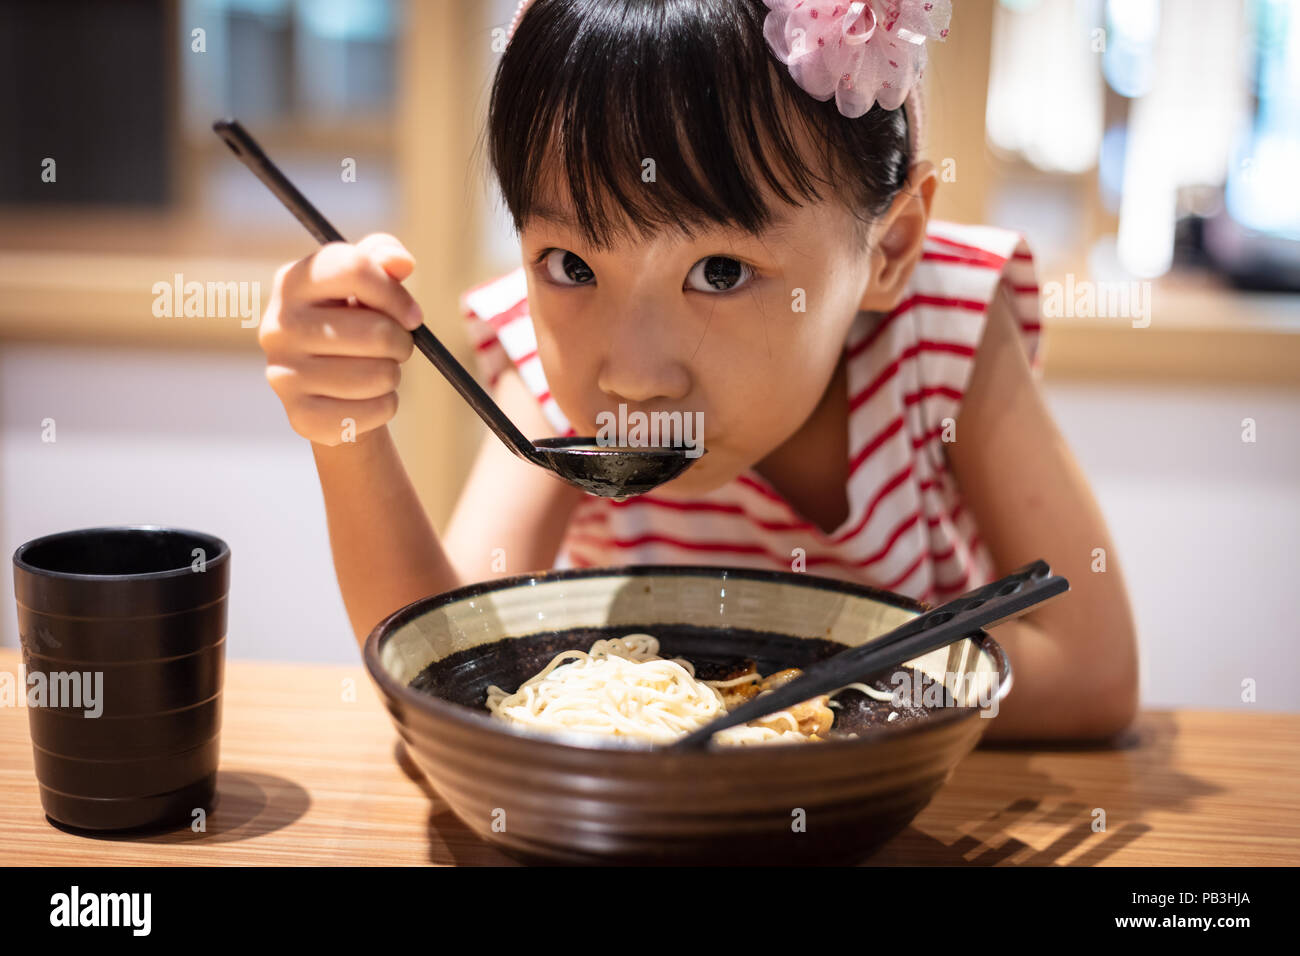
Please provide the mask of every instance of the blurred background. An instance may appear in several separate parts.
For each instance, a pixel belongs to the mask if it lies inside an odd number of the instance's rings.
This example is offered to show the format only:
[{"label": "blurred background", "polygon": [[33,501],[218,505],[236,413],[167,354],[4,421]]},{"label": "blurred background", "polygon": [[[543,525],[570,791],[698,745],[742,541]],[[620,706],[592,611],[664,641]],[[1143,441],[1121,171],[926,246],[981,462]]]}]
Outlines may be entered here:
[{"label": "blurred background", "polygon": [[[265,376],[254,324],[234,315],[160,314],[158,284],[241,282],[265,309],[277,265],[312,252],[313,242],[209,131],[213,118],[234,114],[348,238],[380,230],[398,234],[420,261],[411,283],[432,327],[471,364],[456,300],[462,290],[519,266],[518,246],[477,151],[493,71],[516,0],[0,0],[0,542],[7,551],[50,531],[119,523],[175,524],[220,534],[234,550],[229,654],[237,657],[356,662],[357,652],[333,575],[321,497],[308,444],[292,432]],[[1242,680],[1258,682],[1258,708],[1300,710],[1296,583],[1300,502],[1300,0],[957,0],[949,40],[931,54],[927,154],[942,174],[935,217],[1022,229],[1037,257],[1044,307],[1044,389],[1064,434],[1089,475],[1115,537],[1141,629],[1144,707],[1242,707]],[[394,434],[435,524],[444,527],[483,429],[430,367],[417,360],[406,368]],[[3,574],[0,644],[17,645],[10,574]]]}]

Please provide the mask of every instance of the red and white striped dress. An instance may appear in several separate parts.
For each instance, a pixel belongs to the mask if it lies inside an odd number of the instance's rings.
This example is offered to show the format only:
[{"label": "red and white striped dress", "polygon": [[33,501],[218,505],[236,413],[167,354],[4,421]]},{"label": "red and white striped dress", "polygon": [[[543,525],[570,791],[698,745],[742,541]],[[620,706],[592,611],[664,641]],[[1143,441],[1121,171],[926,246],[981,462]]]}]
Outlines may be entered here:
[{"label": "red and white striped dress", "polygon": [[[752,468],[721,488],[687,501],[665,499],[652,493],[619,502],[590,496],[574,511],[556,567],[634,564],[703,564],[804,571],[864,583],[936,604],[993,579],[994,566],[943,455],[945,421],[956,421],[991,301],[1002,278],[1014,293],[1023,342],[1035,370],[1040,366],[1039,296],[1032,256],[1020,232],[931,220],[922,255],[899,306],[887,315],[860,312],[846,340],[849,405],[848,518],[828,534],[799,514]],[[575,433],[548,391],[528,310],[523,267],[463,293],[461,302],[483,374],[493,383],[503,371],[514,368],[538,400],[557,436]]]}]

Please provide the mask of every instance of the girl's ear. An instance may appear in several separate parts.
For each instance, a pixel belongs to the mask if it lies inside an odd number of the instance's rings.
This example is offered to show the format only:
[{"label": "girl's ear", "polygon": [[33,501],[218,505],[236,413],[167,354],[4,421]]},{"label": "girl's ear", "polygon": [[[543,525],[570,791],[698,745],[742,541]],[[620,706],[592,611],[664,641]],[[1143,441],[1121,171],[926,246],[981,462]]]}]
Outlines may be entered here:
[{"label": "girl's ear", "polygon": [[872,244],[869,250],[870,274],[867,290],[859,304],[862,311],[888,312],[898,305],[915,266],[922,254],[932,200],[938,181],[937,173],[932,163],[923,159],[912,166],[907,183],[897,196],[886,214],[872,226]]}]

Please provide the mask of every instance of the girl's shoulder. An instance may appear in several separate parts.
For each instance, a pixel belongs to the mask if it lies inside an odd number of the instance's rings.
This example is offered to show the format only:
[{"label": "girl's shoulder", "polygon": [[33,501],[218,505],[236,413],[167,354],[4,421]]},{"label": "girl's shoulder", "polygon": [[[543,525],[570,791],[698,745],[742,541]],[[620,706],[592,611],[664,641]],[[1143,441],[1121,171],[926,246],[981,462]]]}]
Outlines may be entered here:
[{"label": "girl's shoulder", "polygon": [[915,448],[941,470],[945,467],[942,441],[950,441],[975,364],[988,319],[1003,283],[1010,290],[1016,324],[1032,370],[1040,371],[1042,356],[1039,288],[1033,256],[1024,235],[1016,230],[932,220],[928,226],[922,254],[896,307],[887,314],[859,313],[846,343],[852,427],[864,436],[881,421],[896,422]]},{"label": "girl's shoulder", "polygon": [[1005,284],[1013,294],[1017,319],[1030,360],[1036,365],[1041,361],[1039,286],[1032,252],[1024,235],[1017,230],[983,225],[962,224],[932,219],[928,226],[922,257],[911,277],[906,295],[890,316],[908,312],[924,334],[942,329],[943,340],[974,349],[979,344],[988,311],[994,302],[999,285]]}]

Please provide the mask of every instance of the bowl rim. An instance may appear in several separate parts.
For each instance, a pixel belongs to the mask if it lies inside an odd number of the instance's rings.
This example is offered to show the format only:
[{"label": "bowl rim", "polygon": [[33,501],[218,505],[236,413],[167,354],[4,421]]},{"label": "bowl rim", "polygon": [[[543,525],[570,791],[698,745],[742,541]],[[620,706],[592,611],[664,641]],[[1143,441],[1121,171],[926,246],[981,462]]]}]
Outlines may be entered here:
[{"label": "bowl rim", "polygon": [[[585,734],[535,730],[514,726],[468,707],[408,688],[387,672],[379,658],[380,648],[398,629],[420,615],[465,599],[537,583],[599,577],[681,576],[688,577],[737,578],[806,587],[865,598],[919,613],[933,606],[907,596],[873,587],[808,573],[705,565],[635,564],[597,567],[557,569],[520,574],[470,584],[415,600],[384,618],[369,632],[363,646],[363,660],[370,677],[387,696],[439,720],[449,720],[465,728],[479,730],[569,752],[666,754],[670,745],[615,737],[606,740]],[[845,749],[869,746],[883,739],[909,736],[965,719],[982,719],[982,708],[943,708],[935,716],[896,728],[884,723],[852,737],[829,737],[817,743],[816,752],[831,747]],[[999,680],[991,702],[1000,702],[1012,688],[1012,667],[1004,649],[982,628],[969,636],[993,658]],[[756,752],[806,750],[806,742],[767,743],[750,747],[722,745],[711,739],[707,748],[679,753],[671,750],[675,757],[746,755]]]}]

